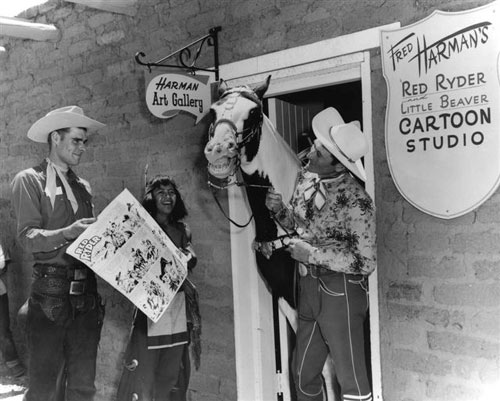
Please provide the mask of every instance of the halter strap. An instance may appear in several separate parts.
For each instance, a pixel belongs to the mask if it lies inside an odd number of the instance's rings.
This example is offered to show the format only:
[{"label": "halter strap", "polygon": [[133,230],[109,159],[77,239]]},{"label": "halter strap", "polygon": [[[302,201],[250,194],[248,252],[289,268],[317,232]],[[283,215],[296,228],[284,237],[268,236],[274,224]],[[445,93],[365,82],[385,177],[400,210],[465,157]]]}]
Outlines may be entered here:
[{"label": "halter strap", "polygon": [[238,94],[243,97],[254,102],[255,103],[262,109],[262,102],[260,98],[252,91],[248,89],[239,87],[235,87],[237,88],[233,88],[229,89],[222,94],[219,100],[223,99],[231,94],[235,93]]}]

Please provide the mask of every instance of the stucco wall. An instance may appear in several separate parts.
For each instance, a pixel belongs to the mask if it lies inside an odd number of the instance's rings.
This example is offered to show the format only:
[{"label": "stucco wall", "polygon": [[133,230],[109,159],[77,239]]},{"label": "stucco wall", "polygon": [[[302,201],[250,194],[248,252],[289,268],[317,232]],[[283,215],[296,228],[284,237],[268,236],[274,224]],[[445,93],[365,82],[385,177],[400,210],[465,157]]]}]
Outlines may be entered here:
[{"label": "stucco wall", "polygon": [[[177,179],[189,209],[189,218],[200,263],[193,275],[200,292],[203,321],[203,352],[201,370],[192,374],[190,399],[203,400],[236,400],[229,231],[207,188],[203,148],[207,126],[203,122],[195,127],[191,117],[182,115],[168,121],[158,120],[145,107],[143,70],[132,58],[137,51],[143,51],[149,60],[156,60],[206,34],[211,27],[220,25],[220,60],[223,64],[399,21],[403,27],[429,15],[435,7],[450,11],[472,8],[490,1],[406,1],[234,0],[141,0],[137,15],[132,17],[94,10],[62,1],[56,0],[28,11],[25,16],[40,22],[54,24],[62,32],[59,41],[47,42],[1,38],[8,52],[0,55],[0,215],[5,236],[13,239],[13,219],[10,207],[9,183],[17,171],[35,164],[46,155],[47,147],[27,141],[26,131],[34,121],[51,109],[69,104],[79,104],[91,116],[109,125],[92,138],[90,148],[76,171],[91,182],[95,195],[96,211],[100,210],[125,187],[140,197],[143,169],[148,163],[150,175],[164,171]],[[372,76],[375,178],[379,267],[379,291],[383,392],[385,401],[487,400],[480,395],[483,388],[499,383],[500,276],[498,266],[500,198],[496,193],[477,210],[457,219],[443,221],[418,212],[400,196],[391,179],[386,159],[384,139],[386,88],[381,72],[379,51],[372,51]],[[97,401],[113,399],[131,315],[131,306],[124,298],[102,282],[101,289],[107,303],[107,313],[98,360]],[[15,262],[10,275],[13,314],[27,297],[30,278],[29,263],[15,247]],[[16,334],[21,338],[20,327],[15,327]]]}]

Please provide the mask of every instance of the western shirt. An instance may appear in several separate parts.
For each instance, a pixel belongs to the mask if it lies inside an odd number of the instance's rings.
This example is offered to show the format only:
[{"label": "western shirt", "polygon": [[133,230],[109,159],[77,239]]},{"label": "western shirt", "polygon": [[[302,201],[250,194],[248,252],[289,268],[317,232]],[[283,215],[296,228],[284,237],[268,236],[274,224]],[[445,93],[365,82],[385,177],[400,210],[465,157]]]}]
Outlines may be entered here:
[{"label": "western shirt", "polygon": [[60,179],[56,176],[56,195],[54,207],[45,191],[47,176],[47,161],[43,161],[39,166],[23,170],[16,175],[12,182],[12,202],[17,219],[17,236],[26,251],[33,253],[35,263],[64,266],[73,264],[77,261],[65,253],[71,241],[66,240],[63,235],[63,229],[79,219],[93,217],[93,207],[89,184],[84,180],[76,176],[72,170],[68,170],[67,177],[69,183],[78,203],[78,209],[76,214],[73,210]]},{"label": "western shirt", "polygon": [[[315,249],[309,256],[310,264],[343,273],[368,275],[376,268],[376,253],[375,212],[373,202],[361,184],[351,175],[347,172],[335,179],[321,179],[315,174],[302,170],[298,177],[296,188],[290,202],[290,208],[296,230],[300,238],[312,245]],[[279,214],[285,223],[290,216]]]}]

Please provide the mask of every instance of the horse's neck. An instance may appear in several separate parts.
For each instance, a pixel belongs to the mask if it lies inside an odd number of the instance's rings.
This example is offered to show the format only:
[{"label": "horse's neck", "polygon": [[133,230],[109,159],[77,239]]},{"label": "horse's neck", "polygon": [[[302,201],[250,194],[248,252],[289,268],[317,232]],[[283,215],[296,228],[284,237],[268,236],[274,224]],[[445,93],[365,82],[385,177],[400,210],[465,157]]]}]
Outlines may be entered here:
[{"label": "horse's neck", "polygon": [[268,118],[264,116],[258,153],[250,163],[242,163],[241,167],[245,173],[251,175],[257,172],[261,175],[267,177],[276,191],[282,195],[284,201],[288,203],[293,193],[297,176],[300,169],[300,162],[298,158],[281,136],[278,133]]}]

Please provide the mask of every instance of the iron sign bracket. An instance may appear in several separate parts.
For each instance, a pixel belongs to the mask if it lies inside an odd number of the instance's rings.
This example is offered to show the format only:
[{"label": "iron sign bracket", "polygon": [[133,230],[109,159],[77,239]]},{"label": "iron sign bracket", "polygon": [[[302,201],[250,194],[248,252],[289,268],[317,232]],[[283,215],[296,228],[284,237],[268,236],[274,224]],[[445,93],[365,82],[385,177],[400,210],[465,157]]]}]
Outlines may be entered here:
[{"label": "iron sign bracket", "polygon": [[[154,62],[144,62],[140,59],[146,56],[142,51],[135,54],[135,59],[138,64],[148,67],[148,68],[151,73],[151,67],[180,68],[189,71],[194,74],[198,71],[204,71],[216,74],[215,75],[215,81],[219,81],[219,66],[218,43],[218,34],[221,30],[221,26],[217,26],[210,29],[208,34],[180,49]],[[196,64],[205,44],[214,48],[214,68],[198,67]],[[177,56],[178,65],[165,64],[165,61]]]}]

